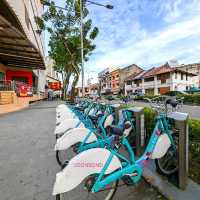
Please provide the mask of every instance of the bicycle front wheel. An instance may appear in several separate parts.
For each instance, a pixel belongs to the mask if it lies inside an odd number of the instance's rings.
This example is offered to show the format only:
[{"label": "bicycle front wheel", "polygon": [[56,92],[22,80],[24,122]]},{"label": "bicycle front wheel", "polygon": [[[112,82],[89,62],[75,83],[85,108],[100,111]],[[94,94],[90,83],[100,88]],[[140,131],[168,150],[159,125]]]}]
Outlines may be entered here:
[{"label": "bicycle front wheel", "polygon": [[93,192],[88,191],[88,189],[85,182],[81,184],[75,189],[66,193],[56,195],[56,200],[92,200],[112,200],[117,190],[118,185],[118,181],[116,181],[110,184],[111,185],[106,186],[106,188],[96,193],[91,193]]}]

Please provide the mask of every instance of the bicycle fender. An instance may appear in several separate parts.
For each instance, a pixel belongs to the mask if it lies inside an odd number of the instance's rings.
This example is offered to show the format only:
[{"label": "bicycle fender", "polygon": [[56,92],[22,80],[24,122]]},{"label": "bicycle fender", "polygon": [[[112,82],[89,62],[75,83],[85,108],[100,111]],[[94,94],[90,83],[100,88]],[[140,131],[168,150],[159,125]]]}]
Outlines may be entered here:
[{"label": "bicycle fender", "polygon": [[151,155],[151,159],[158,159],[162,157],[166,154],[168,150],[171,145],[170,139],[169,138],[167,134],[163,134],[161,135],[160,135],[153,151]]},{"label": "bicycle fender", "polygon": [[57,118],[58,116],[62,116],[68,114],[66,115],[72,114],[74,113],[70,110],[63,110],[56,113]]},{"label": "bicycle fender", "polygon": [[[54,184],[53,191],[53,195],[54,195],[67,192],[73,189],[79,185],[84,179],[90,175],[100,173],[109,157],[111,153],[109,150],[102,148],[93,148],[95,149],[91,149],[84,151],[76,156],[70,160],[69,164],[60,172],[56,174],[56,180]],[[121,164],[120,160],[114,155],[105,173],[105,174],[109,174],[118,169],[122,167]]]},{"label": "bicycle fender", "polygon": [[54,133],[56,134],[60,134],[71,128],[73,128],[81,121],[77,119],[67,119],[62,122],[62,123],[57,126],[56,127]]},{"label": "bicycle fender", "polygon": [[[71,146],[80,142],[83,142],[88,135],[90,131],[89,129],[85,128],[77,128],[70,130],[59,138],[60,139],[57,139],[54,150],[65,150],[71,147]],[[98,140],[95,134],[94,133],[90,133],[90,135],[86,142],[86,143],[90,143]]]},{"label": "bicycle fender", "polygon": [[67,108],[62,108],[56,109],[56,114],[61,114],[66,113],[70,112],[69,113],[73,112],[68,108],[66,107]]},{"label": "bicycle fender", "polygon": [[68,113],[70,114],[66,114],[59,116],[61,117],[56,117],[56,123],[61,123],[66,120],[69,119],[78,119],[78,117],[73,113]]},{"label": "bicycle fender", "polygon": [[104,128],[106,128],[112,124],[114,120],[114,118],[112,114],[110,114],[105,120],[104,124]]}]

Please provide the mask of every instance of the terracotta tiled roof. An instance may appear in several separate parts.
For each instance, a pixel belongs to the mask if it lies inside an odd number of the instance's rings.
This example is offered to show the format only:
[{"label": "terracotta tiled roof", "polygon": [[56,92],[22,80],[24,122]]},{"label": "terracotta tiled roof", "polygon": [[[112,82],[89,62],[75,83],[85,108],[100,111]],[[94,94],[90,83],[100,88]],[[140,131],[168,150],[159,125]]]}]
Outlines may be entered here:
[{"label": "terracotta tiled roof", "polygon": [[159,67],[155,68],[156,67],[152,68],[143,75],[143,77],[149,77],[159,74],[161,74],[173,71],[175,68],[171,68],[168,63],[165,64]]},{"label": "terracotta tiled roof", "polygon": [[134,73],[127,77],[125,80],[126,81],[134,80],[136,77],[144,73],[146,71],[142,71],[138,73]]}]

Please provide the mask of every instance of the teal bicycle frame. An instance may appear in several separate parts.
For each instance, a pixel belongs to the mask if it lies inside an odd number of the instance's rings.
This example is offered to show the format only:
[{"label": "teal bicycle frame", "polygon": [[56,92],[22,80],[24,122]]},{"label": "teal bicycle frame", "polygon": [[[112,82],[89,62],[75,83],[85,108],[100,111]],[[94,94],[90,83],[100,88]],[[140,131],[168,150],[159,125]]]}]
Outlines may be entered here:
[{"label": "teal bicycle frame", "polygon": [[[154,149],[159,137],[161,133],[161,132],[166,133],[169,137],[171,144],[174,148],[176,148],[173,140],[172,134],[173,133],[169,130],[167,121],[166,116],[165,114],[160,114],[158,118],[157,116],[157,121],[154,129],[144,153],[143,154],[140,158],[136,160],[135,157],[134,153],[127,139],[123,137],[121,143],[123,145],[126,147],[130,157],[130,160],[129,160],[119,153],[118,154],[118,149],[108,149],[111,153],[103,168],[99,174],[91,190],[93,192],[97,192],[103,189],[108,185],[113,182],[123,177],[123,176],[128,174],[134,183],[137,183],[141,178],[143,169],[150,157]],[[105,176],[105,173],[109,166],[111,162],[114,155],[118,157],[122,162],[122,168],[116,171],[109,175]]]},{"label": "teal bicycle frame", "polygon": [[[79,153],[86,150],[93,148],[98,148],[96,147],[103,148],[106,146],[110,148],[113,142],[115,136],[111,134],[109,137],[104,127],[103,126],[104,121],[111,111],[108,111],[108,114],[102,117],[101,118],[99,121],[98,126],[101,130],[102,132],[101,136],[100,134],[97,141],[89,144],[87,142],[88,139],[93,132],[98,131],[95,129],[91,129],[84,140],[80,145],[78,149],[78,153]],[[128,116],[125,109],[123,111],[125,116],[123,117],[125,118],[124,120],[130,121],[132,126],[132,128],[135,132],[135,125],[131,122],[130,117],[131,116]],[[108,109],[110,109],[109,106]]]}]

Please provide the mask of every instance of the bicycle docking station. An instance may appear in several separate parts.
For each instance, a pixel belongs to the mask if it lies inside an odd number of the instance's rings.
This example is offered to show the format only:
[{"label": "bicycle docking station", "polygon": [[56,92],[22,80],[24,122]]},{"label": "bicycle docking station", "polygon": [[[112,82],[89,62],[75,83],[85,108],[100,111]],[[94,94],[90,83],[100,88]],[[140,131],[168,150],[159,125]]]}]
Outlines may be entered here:
[{"label": "bicycle docking station", "polygon": [[[178,171],[173,174],[169,176],[170,175],[164,175],[159,172],[156,168],[155,164],[152,160],[144,171],[143,175],[148,182],[156,188],[166,197],[170,199],[177,199],[175,200],[184,199],[189,199],[184,195],[188,196],[187,192],[188,174],[188,148],[189,144],[188,139],[189,134],[188,121],[189,116],[187,113],[177,112],[171,112],[167,117],[172,123],[173,124],[170,123],[176,131],[176,133],[178,137],[178,141],[177,145],[178,149],[178,156],[177,154],[178,160]],[[145,129],[148,122],[146,120],[145,123]],[[146,143],[144,143],[144,145],[141,149],[145,148]],[[146,131],[145,133],[145,137],[147,135]],[[191,190],[191,186],[190,185],[189,190]]]},{"label": "bicycle docking station", "polygon": [[177,182],[178,188],[185,190],[187,186],[188,172],[188,147],[189,143],[188,140],[189,134],[188,121],[189,115],[186,113],[177,112],[173,112],[168,115],[169,120],[170,119],[173,119],[175,123],[174,124],[174,128],[178,130],[178,163]]},{"label": "bicycle docking station", "polygon": [[141,155],[142,151],[142,147],[144,146],[144,108],[142,107],[133,107],[126,110],[133,112],[133,114],[135,121],[135,144],[136,150],[135,148],[136,156],[137,156]]},{"label": "bicycle docking station", "polygon": [[[137,107],[125,108],[125,109],[119,104],[115,104],[113,105],[115,112],[115,122],[116,124],[119,120],[121,115],[122,110],[126,110],[130,112],[135,121],[134,126],[135,124],[135,129],[134,138],[135,142],[133,146],[137,157],[138,156],[141,154],[141,147],[144,146],[144,108],[142,107]],[[129,141],[130,143],[132,142],[130,141]]]}]

